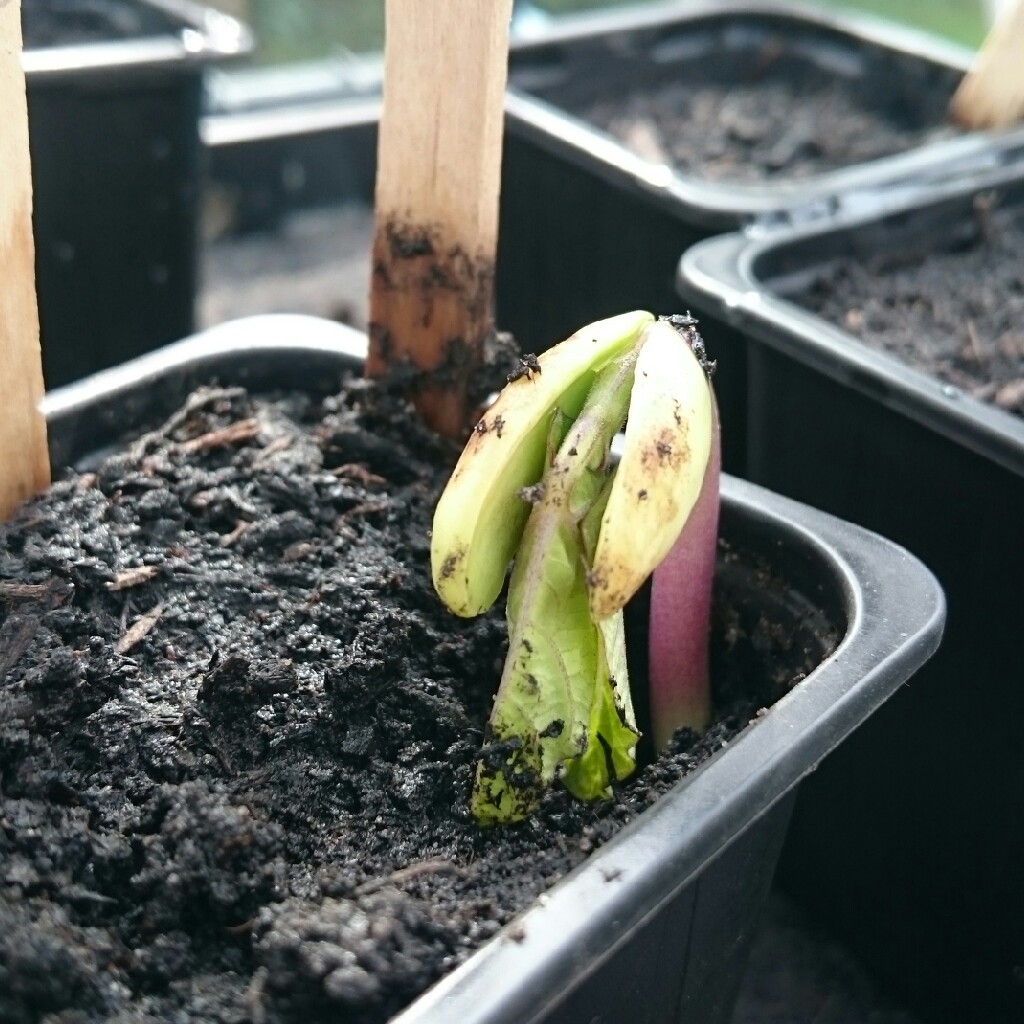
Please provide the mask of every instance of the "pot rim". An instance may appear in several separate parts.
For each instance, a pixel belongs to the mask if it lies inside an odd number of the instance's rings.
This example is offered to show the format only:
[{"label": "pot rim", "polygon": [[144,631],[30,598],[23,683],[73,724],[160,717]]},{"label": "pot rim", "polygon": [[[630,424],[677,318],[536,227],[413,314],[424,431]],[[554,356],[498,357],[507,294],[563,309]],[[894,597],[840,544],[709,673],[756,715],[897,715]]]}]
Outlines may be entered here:
[{"label": "pot rim", "polygon": [[[966,167],[985,162],[993,142],[1024,143],[1024,127],[972,132],[920,144],[905,151],[794,180],[754,184],[718,183],[640,158],[607,133],[545,101],[510,87],[506,96],[508,130],[573,164],[581,165],[617,187],[642,195],[665,209],[714,229],[728,228],[787,209],[827,213],[834,195],[853,189],[947,172],[951,166]],[[654,4],[636,9],[580,15],[558,22],[546,34],[516,46],[510,64],[510,81],[515,77],[515,62],[552,46],[578,44],[622,33],[664,30],[745,17],[809,27],[962,74],[971,66],[975,55],[969,49],[922,31],[859,12],[824,10],[788,0],[759,3],[748,0],[720,0],[714,5]]]},{"label": "pot rim", "polygon": [[683,253],[678,265],[677,287],[682,299],[707,306],[730,325],[807,366],[819,371],[1004,467],[1017,475],[1024,475],[1024,419],[996,407],[901,361],[891,354],[871,348],[845,329],[777,294],[757,275],[757,261],[776,250],[829,236],[980,193],[1024,183],[1024,149],[1017,163],[935,183],[916,182],[901,189],[854,192],[840,198],[833,216],[722,235],[701,241]]},{"label": "pot rim", "polygon": [[167,15],[180,24],[176,31],[130,39],[92,42],[27,49],[22,52],[22,64],[27,80],[31,84],[69,77],[97,77],[103,75],[184,69],[228,58],[246,55],[253,49],[254,39],[248,27],[232,16],[187,0],[142,0],[145,4]]}]

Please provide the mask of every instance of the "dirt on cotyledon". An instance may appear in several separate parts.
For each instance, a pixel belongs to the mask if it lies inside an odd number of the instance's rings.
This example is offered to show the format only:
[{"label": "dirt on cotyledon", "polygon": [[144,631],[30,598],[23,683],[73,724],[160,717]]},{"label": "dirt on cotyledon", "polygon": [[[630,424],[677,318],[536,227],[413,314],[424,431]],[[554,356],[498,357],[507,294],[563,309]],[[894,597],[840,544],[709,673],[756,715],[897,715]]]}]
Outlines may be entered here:
[{"label": "dirt on cotyledon", "polygon": [[682,733],[672,750],[601,804],[585,807],[554,791],[524,826],[480,831],[467,816],[468,790],[506,643],[502,613],[466,622],[445,612],[429,582],[429,525],[452,451],[419,428],[400,403],[355,380],[331,400],[293,394],[270,401],[233,388],[199,390],[169,422],[88,471],[69,474],[0,530],[0,1019],[13,1023],[43,1021],[383,1021],[447,972],[806,673],[818,659],[775,623],[718,603],[713,647],[719,721],[702,740]]}]

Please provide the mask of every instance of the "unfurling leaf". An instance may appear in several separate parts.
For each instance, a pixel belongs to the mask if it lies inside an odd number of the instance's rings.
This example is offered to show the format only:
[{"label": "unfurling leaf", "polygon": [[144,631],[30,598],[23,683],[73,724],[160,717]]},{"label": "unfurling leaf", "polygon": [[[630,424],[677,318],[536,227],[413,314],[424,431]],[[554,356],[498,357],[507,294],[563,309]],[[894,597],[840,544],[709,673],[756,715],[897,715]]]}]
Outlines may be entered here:
[{"label": "unfurling leaf", "polygon": [[684,338],[669,322],[659,321],[645,330],[643,346],[638,357],[622,454],[602,520],[590,578],[591,608],[595,618],[601,619],[623,608],[672,547],[698,498],[711,449],[713,428],[712,395],[704,370]]},{"label": "unfurling leaf", "polygon": [[447,606],[458,615],[474,616],[489,608],[498,597],[530,508],[516,497],[521,489],[537,483],[543,475],[550,420],[556,409],[572,420],[579,414],[596,374],[608,361],[635,345],[640,330],[654,320],[650,313],[633,312],[591,324],[539,357],[539,370],[510,383],[475,427],[435,511],[431,549],[434,585]]},{"label": "unfurling leaf", "polygon": [[[514,560],[508,593],[509,648],[478,766],[471,810],[482,824],[516,821],[529,815],[556,779],[581,800],[598,799],[634,770],[638,733],[629,690],[622,607],[676,540],[699,492],[710,450],[712,398],[707,380],[692,351],[672,327],[640,311],[590,325],[541,357],[539,372],[510,384],[482,420],[462,456],[435,513],[432,552],[435,587],[457,614],[478,614],[499,594],[508,562]],[[612,439],[627,422],[624,452],[617,470],[609,456]]]}]

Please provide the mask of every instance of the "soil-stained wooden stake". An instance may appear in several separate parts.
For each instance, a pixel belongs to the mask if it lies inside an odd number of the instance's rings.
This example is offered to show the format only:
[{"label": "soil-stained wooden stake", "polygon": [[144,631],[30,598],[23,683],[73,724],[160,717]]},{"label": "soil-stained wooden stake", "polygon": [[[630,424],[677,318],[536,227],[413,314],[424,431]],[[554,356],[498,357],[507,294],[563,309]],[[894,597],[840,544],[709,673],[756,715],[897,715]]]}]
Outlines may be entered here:
[{"label": "soil-stained wooden stake", "polygon": [[21,0],[0,0],[0,520],[5,519],[18,503],[49,483],[49,466],[44,419],[38,409],[43,389],[34,270],[34,249],[31,218],[32,200],[25,79],[21,63]]},{"label": "soil-stained wooden stake", "polygon": [[409,365],[429,375],[414,390],[417,405],[426,422],[443,436],[461,437],[467,425],[467,384],[492,324],[492,301],[497,232],[504,91],[512,0],[387,0],[384,99],[379,146],[367,374],[381,376]]},{"label": "soil-stained wooden stake", "polygon": [[1024,0],[1017,0],[1016,5],[1003,13],[992,27],[980,49],[973,68],[964,78],[952,99],[950,111],[954,120],[970,128],[991,128],[1004,126],[1024,117]]}]

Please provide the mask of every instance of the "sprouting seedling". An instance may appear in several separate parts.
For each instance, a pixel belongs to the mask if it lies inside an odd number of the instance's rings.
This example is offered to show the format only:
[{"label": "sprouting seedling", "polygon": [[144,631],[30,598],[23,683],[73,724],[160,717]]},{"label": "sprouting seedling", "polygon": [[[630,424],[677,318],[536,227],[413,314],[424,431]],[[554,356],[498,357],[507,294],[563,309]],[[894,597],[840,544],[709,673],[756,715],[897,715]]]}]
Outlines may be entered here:
[{"label": "sprouting seedling", "polygon": [[[524,819],[557,778],[578,798],[594,801],[634,770],[638,737],[627,675],[622,609],[655,568],[670,556],[654,590],[665,607],[674,605],[688,617],[684,628],[703,632],[681,647],[699,654],[694,663],[675,667],[666,663],[680,650],[679,624],[651,609],[651,650],[667,660],[652,673],[656,740],[683,724],[704,728],[708,711],[706,642],[710,581],[717,524],[717,418],[701,342],[691,319],[659,320],[642,310],[595,322],[543,355],[530,373],[511,381],[475,428],[436,508],[432,539],[434,587],[451,610],[466,617],[482,613],[497,599],[512,561],[507,600],[509,647],[477,769],[471,809],[482,825]],[[625,424],[625,438],[617,465],[611,457],[612,440]],[[701,589],[680,600],[678,589]]]}]

